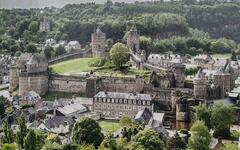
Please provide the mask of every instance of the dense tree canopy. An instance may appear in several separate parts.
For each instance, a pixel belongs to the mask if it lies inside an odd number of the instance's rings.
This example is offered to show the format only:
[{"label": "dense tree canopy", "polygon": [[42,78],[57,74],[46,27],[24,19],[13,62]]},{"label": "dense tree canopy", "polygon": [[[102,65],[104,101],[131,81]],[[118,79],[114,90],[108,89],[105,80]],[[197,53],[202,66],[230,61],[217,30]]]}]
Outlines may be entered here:
[{"label": "dense tree canopy", "polygon": [[211,136],[208,129],[205,125],[203,121],[196,121],[192,126],[190,130],[191,130],[191,137],[189,139],[188,145],[189,149],[196,150],[207,150],[209,149],[209,145],[211,140]]},{"label": "dense tree canopy", "polygon": [[95,120],[88,118],[84,118],[75,124],[72,130],[72,138],[73,142],[77,143],[78,144],[92,144],[97,147],[98,146],[100,145],[104,137],[105,136],[101,133],[101,129],[99,125]]},{"label": "dense tree canopy", "polygon": [[114,44],[110,51],[110,56],[113,62],[117,68],[121,68],[129,59],[129,51],[125,44],[119,43],[115,43],[117,44]]}]

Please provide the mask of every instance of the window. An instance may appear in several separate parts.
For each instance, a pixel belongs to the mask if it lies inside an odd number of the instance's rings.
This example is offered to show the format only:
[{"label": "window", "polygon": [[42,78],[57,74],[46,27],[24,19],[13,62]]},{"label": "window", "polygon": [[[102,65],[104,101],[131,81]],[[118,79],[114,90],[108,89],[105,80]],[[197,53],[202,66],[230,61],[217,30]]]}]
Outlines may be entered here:
[{"label": "window", "polygon": [[122,99],[119,99],[119,103],[122,103]]},{"label": "window", "polygon": [[150,105],[150,101],[147,101],[147,105]]},{"label": "window", "polygon": [[126,104],[128,100],[126,99],[124,99],[124,103]]},{"label": "window", "polygon": [[133,104],[136,104],[136,100],[133,100]]},{"label": "window", "polygon": [[138,105],[141,105],[141,100],[138,100]]}]

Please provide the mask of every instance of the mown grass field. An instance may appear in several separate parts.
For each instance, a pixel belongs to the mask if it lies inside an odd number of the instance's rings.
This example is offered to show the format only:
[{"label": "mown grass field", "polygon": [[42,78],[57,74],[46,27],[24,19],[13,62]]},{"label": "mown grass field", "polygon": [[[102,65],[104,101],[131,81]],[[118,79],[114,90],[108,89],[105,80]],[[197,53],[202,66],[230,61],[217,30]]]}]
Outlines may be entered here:
[{"label": "mown grass field", "polygon": [[52,70],[52,72],[59,74],[73,74],[77,73],[86,72],[96,69],[98,67],[91,67],[88,65],[92,60],[93,62],[95,58],[81,58],[79,59],[74,59],[58,63],[58,64],[51,65],[50,67]]},{"label": "mown grass field", "polygon": [[113,65],[109,65],[101,67],[93,67],[89,65],[91,62],[95,61],[96,58],[78,58],[80,59],[75,59],[66,61],[50,66],[51,69],[53,73],[54,73],[62,75],[79,74],[83,72],[88,72],[92,71],[98,76],[102,76],[121,77],[134,77],[137,75],[146,78],[149,76],[150,72],[148,71],[141,70],[131,67],[132,68],[127,68],[121,71],[116,69]]},{"label": "mown grass field", "polygon": [[117,122],[114,121],[106,120],[103,120],[99,121],[99,124],[101,128],[105,131],[114,132],[121,128],[119,122],[115,121]]}]

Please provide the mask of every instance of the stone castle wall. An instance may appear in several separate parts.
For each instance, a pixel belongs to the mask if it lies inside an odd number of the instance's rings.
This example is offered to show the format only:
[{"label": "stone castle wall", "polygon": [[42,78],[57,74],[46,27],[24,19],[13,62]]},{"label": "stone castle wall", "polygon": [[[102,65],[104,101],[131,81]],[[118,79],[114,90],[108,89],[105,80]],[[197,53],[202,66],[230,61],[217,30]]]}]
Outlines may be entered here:
[{"label": "stone castle wall", "polygon": [[21,73],[19,76],[19,95],[21,95],[25,92],[31,91],[32,90],[36,92],[41,95],[44,95],[48,90],[48,78],[49,78],[47,74],[27,74]]},{"label": "stone castle wall", "polygon": [[92,77],[94,78],[88,77],[77,77],[69,76],[55,75],[51,75],[49,81],[49,91],[69,92],[70,93],[80,93],[88,97],[93,97],[96,93],[100,91],[119,92],[140,92],[143,90],[144,84],[144,79],[142,78],[124,78],[104,77]]},{"label": "stone castle wall", "polygon": [[49,91],[67,92],[72,93],[76,93],[85,94],[86,90],[86,78],[84,77],[79,77],[67,76],[55,75],[51,75],[49,81]]}]

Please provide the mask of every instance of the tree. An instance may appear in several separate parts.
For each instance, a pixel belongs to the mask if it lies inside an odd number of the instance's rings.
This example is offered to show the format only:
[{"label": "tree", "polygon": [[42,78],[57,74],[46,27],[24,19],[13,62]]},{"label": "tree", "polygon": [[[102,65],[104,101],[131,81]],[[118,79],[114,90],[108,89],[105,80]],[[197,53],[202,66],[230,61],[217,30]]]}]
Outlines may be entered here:
[{"label": "tree", "polygon": [[12,144],[6,143],[2,145],[2,150],[14,150],[18,149],[17,145],[13,143]]},{"label": "tree", "polygon": [[100,148],[104,149],[105,148],[112,150],[117,150],[117,144],[116,140],[113,136],[112,134],[108,134],[104,139],[101,144],[100,147]]},{"label": "tree", "polygon": [[24,142],[25,150],[37,150],[36,143],[37,143],[36,138],[36,134],[34,130],[29,130],[29,131],[27,135],[24,140]]},{"label": "tree", "polygon": [[13,132],[11,128],[9,128],[9,126],[7,122],[5,122],[3,128],[3,129],[4,134],[3,143],[13,143],[14,141],[14,137]]},{"label": "tree", "polygon": [[92,144],[97,147],[98,146],[100,145],[104,137],[104,136],[101,132],[101,128],[98,123],[94,120],[90,118],[82,118],[80,121],[80,122],[75,123],[75,124],[72,130],[72,139],[74,143],[79,144]]},{"label": "tree", "polygon": [[27,130],[25,117],[23,113],[20,115],[19,121],[18,119],[19,125],[19,131],[17,133],[17,142],[22,149],[24,146],[24,139],[27,133]]},{"label": "tree", "polygon": [[55,54],[55,56],[61,55],[65,53],[66,53],[66,51],[64,47],[62,46],[58,46],[60,47],[57,47],[55,51],[56,51]]},{"label": "tree", "polygon": [[0,96],[0,116],[2,116],[5,112],[4,99],[4,97],[2,96]]},{"label": "tree", "polygon": [[128,48],[123,44],[121,43],[118,43],[114,44],[110,51],[110,56],[113,62],[117,68],[121,68],[129,59],[129,52]]},{"label": "tree", "polygon": [[38,31],[39,27],[38,22],[36,21],[32,21],[29,25],[29,27],[28,27],[31,32],[36,33]]},{"label": "tree", "polygon": [[164,148],[164,144],[159,137],[158,133],[154,131],[149,129],[146,129],[142,131],[137,134],[133,142],[130,147],[130,149],[143,150],[141,149],[152,150],[163,150]]},{"label": "tree", "polygon": [[131,124],[132,122],[131,117],[127,115],[123,115],[122,117],[121,115],[120,124],[123,128],[124,127]]},{"label": "tree", "polygon": [[[229,137],[231,135],[230,131],[230,127],[231,125],[234,121],[234,117],[233,110],[232,106],[227,106],[222,104],[218,104],[213,106],[211,118],[212,126],[214,130],[214,137]],[[224,120],[223,118],[224,115]]]},{"label": "tree", "polygon": [[186,149],[186,144],[183,140],[179,135],[177,131],[174,136],[170,138],[168,142],[167,143],[167,149],[170,150],[174,150],[172,149],[177,150]]},{"label": "tree", "polygon": [[201,104],[196,107],[196,112],[197,120],[199,120],[203,121],[208,128],[209,130],[211,127],[211,109],[207,108],[206,104]]},{"label": "tree", "polygon": [[208,129],[205,125],[203,121],[196,121],[193,125],[190,130],[191,130],[191,137],[189,139],[189,143],[188,145],[189,149],[196,150],[207,150],[209,149],[209,145],[211,140],[211,136]]},{"label": "tree", "polygon": [[50,57],[51,59],[52,53],[54,50],[52,47],[48,46],[44,49],[44,53],[46,57],[47,58],[49,59]]},{"label": "tree", "polygon": [[233,51],[232,52],[231,60],[233,61],[237,61],[237,58],[236,53],[237,52]]},{"label": "tree", "polygon": [[37,51],[37,49],[35,45],[31,43],[27,45],[26,49],[28,53],[36,53]]}]

